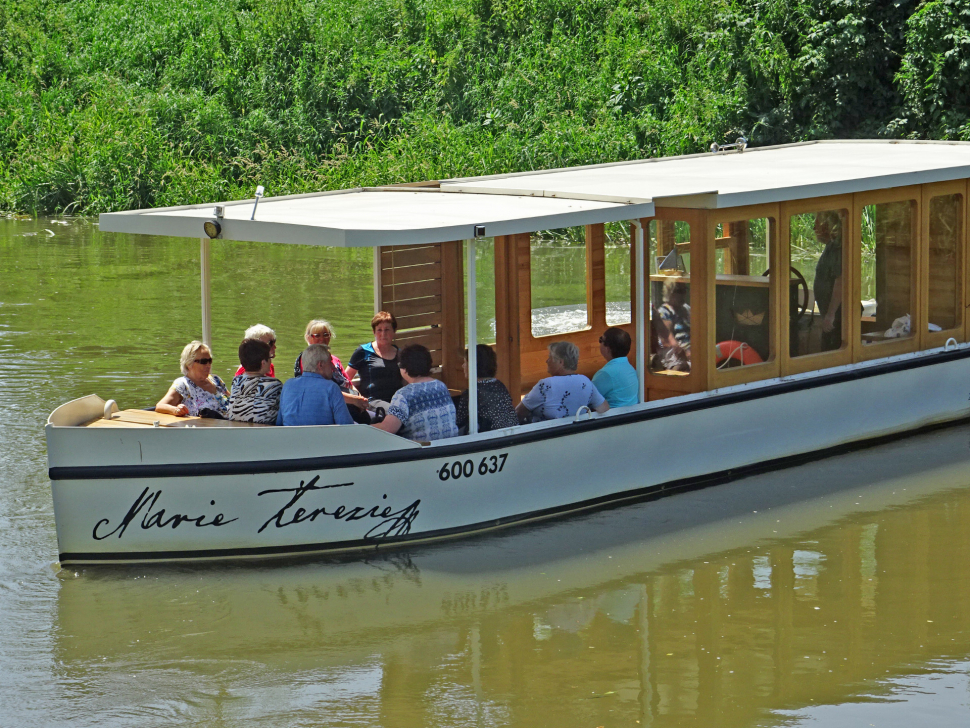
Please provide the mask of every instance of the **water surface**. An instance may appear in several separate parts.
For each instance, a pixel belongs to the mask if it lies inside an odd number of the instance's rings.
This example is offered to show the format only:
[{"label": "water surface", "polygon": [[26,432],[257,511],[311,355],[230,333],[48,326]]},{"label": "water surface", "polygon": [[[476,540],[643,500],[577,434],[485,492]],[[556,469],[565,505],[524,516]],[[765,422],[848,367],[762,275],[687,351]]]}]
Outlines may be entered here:
[{"label": "water surface", "polygon": [[[152,404],[175,376],[180,346],[198,334],[198,242],[100,235],[89,220],[0,221],[0,488],[0,726],[328,725],[341,726],[856,726],[965,725],[970,717],[970,428],[961,426],[700,491],[479,538],[351,560],[311,559],[195,566],[59,569],[42,427],[49,410],[64,400],[94,392],[131,407]],[[370,254],[286,246],[216,243],[213,250],[215,371],[228,374],[242,329],[258,320],[278,330],[281,374],[289,371],[307,318],[328,316],[338,330],[337,353],[344,359],[367,335],[372,302]],[[608,476],[609,460],[590,464],[591,478]]]}]

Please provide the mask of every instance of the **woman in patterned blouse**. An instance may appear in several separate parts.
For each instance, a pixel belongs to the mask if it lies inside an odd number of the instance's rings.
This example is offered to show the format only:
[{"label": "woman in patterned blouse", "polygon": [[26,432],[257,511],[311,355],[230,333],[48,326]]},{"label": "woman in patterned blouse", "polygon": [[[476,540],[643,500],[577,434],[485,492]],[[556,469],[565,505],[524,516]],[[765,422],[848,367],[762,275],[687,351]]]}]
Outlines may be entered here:
[{"label": "woman in patterned blouse", "polygon": [[406,385],[394,393],[384,420],[374,424],[376,428],[414,440],[425,442],[452,437],[458,435],[455,407],[446,385],[430,376],[433,362],[429,349],[421,345],[413,344],[402,348],[399,353],[399,366]]},{"label": "woman in patterned blouse", "polygon": [[180,359],[180,365],[183,376],[176,379],[166,394],[156,405],[154,411],[179,416],[213,416],[224,419],[228,409],[229,393],[225,385],[219,377],[211,373],[213,359],[210,350],[202,341],[192,341],[183,349]]},{"label": "woman in patterned blouse", "polygon": [[259,424],[275,424],[279,411],[282,382],[278,379],[269,375],[271,364],[271,347],[260,339],[244,339],[238,349],[239,360],[244,372],[234,378],[231,386],[228,419]]},{"label": "woman in patterned blouse", "polygon": [[[477,359],[478,421],[478,432],[484,432],[516,426],[519,422],[513,406],[511,397],[505,385],[495,377],[497,369],[497,358],[493,348],[484,344],[478,344],[476,348]],[[469,391],[465,390],[458,399],[456,406],[458,428],[463,434],[467,433],[469,425]],[[466,349],[463,368],[466,378],[468,377],[468,353]]]},{"label": "woman in patterned blouse", "polygon": [[609,410],[609,405],[603,396],[586,376],[576,372],[579,362],[579,349],[574,343],[559,341],[548,346],[547,369],[550,376],[539,381],[517,406],[516,411],[520,419],[525,422],[535,422],[574,416],[581,407],[585,406],[599,413]]}]

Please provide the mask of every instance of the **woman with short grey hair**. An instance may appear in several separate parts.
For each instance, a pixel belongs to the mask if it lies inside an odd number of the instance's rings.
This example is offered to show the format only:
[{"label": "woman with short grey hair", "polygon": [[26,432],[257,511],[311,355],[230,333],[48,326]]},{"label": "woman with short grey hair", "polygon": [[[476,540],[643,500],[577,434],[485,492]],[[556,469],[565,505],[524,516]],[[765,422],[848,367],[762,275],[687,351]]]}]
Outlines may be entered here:
[{"label": "woman with short grey hair", "polygon": [[548,345],[547,370],[550,376],[539,381],[516,407],[516,412],[522,422],[534,422],[573,416],[581,407],[586,406],[597,412],[607,412],[609,405],[587,376],[577,373],[579,362],[579,348],[570,342],[560,341]]},{"label": "woman with short grey hair", "polygon": [[[276,345],[277,337],[274,330],[263,324],[258,323],[246,329],[243,339],[254,339],[262,341],[270,346],[270,356],[271,362],[268,376],[275,377],[275,368],[272,361],[276,354]],[[244,374],[245,370],[241,365],[236,372],[235,377]]]}]

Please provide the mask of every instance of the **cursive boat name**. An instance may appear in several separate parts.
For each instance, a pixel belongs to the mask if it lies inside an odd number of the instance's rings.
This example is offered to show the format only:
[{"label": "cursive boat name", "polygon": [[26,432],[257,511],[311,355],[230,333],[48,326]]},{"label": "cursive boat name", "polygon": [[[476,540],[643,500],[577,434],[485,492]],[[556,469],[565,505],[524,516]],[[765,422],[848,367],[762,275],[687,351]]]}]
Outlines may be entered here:
[{"label": "cursive boat name", "polygon": [[364,535],[364,539],[375,539],[409,534],[412,524],[419,513],[420,498],[402,509],[395,510],[390,506],[375,505],[370,507],[359,506],[351,507],[339,505],[329,510],[324,506],[310,510],[295,506],[307,492],[350,486],[354,483],[344,483],[318,486],[319,475],[306,482],[302,480],[296,488],[271,489],[259,492],[258,496],[279,493],[292,493],[290,500],[262,525],[258,530],[259,534],[271,524],[279,528],[315,520],[321,516],[349,522],[367,519],[381,519]]},{"label": "cursive boat name", "polygon": [[[102,527],[107,528],[110,524],[110,520],[106,518],[99,520],[94,527],[92,535],[95,540],[103,540],[115,534],[121,538],[130,524],[143,512],[139,526],[144,530],[170,527],[174,529],[185,523],[193,523],[196,527],[223,526],[238,520],[238,518],[226,519],[223,513],[218,513],[210,519],[206,514],[195,516],[176,513],[166,517],[166,509],[153,510],[162,494],[162,489],[153,492],[147,487],[145,487],[119,524],[109,532],[99,535],[99,531]],[[214,506],[216,501],[211,500],[210,504]]]}]

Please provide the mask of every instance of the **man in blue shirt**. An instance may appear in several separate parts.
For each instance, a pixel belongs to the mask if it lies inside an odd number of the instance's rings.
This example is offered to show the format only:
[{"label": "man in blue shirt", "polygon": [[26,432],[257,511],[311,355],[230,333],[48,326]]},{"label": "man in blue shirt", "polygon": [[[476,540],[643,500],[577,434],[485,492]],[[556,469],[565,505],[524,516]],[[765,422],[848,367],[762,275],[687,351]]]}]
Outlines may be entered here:
[{"label": "man in blue shirt", "polygon": [[599,339],[601,355],[608,361],[593,377],[592,381],[597,390],[604,396],[611,408],[638,404],[639,400],[639,382],[636,371],[628,361],[627,356],[631,347],[631,337],[625,330],[615,327],[609,327]]},{"label": "man in blue shirt", "polygon": [[354,424],[338,386],[332,381],[333,369],[329,347],[323,345],[315,344],[306,348],[301,356],[304,371],[302,376],[290,379],[283,385],[278,416],[276,421],[276,425],[313,425]]}]

